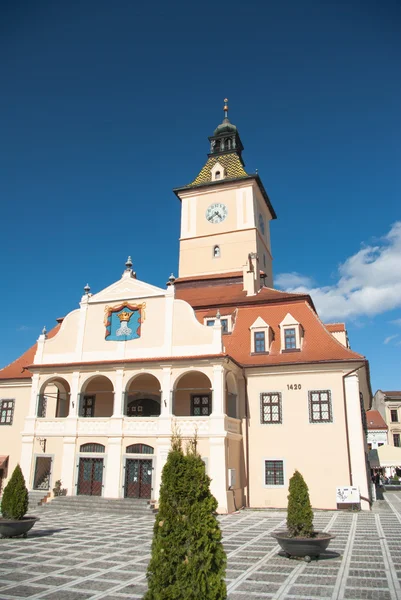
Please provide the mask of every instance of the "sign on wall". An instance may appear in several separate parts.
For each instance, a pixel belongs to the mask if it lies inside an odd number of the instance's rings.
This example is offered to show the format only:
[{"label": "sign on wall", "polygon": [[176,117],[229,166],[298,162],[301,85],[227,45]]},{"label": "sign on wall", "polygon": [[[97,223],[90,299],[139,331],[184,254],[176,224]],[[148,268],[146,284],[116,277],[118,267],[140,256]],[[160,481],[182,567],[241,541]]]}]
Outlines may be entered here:
[{"label": "sign on wall", "polygon": [[127,303],[123,303],[115,306],[105,306],[104,324],[106,328],[105,337],[106,341],[125,341],[139,338],[141,334],[141,325],[145,318],[145,311],[146,303],[135,305],[131,305]]},{"label": "sign on wall", "polygon": [[360,495],[359,488],[350,486],[346,487],[337,487],[336,496],[338,504],[345,503],[353,503],[360,504]]}]

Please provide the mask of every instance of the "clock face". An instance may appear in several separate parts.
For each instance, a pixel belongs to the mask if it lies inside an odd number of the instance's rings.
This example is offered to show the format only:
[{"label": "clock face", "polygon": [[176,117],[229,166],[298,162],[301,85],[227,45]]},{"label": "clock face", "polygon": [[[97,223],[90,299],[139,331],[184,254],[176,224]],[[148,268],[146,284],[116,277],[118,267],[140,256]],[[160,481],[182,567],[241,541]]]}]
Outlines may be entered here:
[{"label": "clock face", "polygon": [[206,218],[210,223],[215,224],[221,223],[227,217],[228,211],[227,207],[221,203],[214,203],[209,206],[206,211]]},{"label": "clock face", "polygon": [[259,214],[259,225],[262,235],[264,235],[265,231],[265,226],[264,219],[262,215],[263,214]]}]

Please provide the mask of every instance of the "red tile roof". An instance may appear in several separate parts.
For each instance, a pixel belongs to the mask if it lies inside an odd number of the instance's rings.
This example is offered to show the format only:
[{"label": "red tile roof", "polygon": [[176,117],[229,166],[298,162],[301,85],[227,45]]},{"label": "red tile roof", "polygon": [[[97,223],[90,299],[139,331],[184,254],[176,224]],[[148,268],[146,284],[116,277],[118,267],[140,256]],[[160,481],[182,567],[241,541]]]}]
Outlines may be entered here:
[{"label": "red tile roof", "polygon": [[401,391],[383,391],[384,394],[389,397],[401,397]]},{"label": "red tile roof", "polygon": [[235,283],[227,283],[220,285],[206,285],[198,287],[177,287],[175,297],[186,301],[194,308],[199,309],[212,307],[248,305],[253,305],[262,303],[283,302],[296,299],[306,300],[314,308],[313,303],[310,296],[286,292],[266,287],[262,287],[257,294],[248,297],[241,284]]},{"label": "red tile roof", "polygon": [[328,324],[325,324],[325,326],[331,333],[336,332],[344,332],[346,331],[344,323],[332,323]]},{"label": "red tile roof", "polygon": [[367,410],[366,413],[367,426],[368,430],[376,430],[380,429],[387,430],[388,427],[378,410]]},{"label": "red tile roof", "polygon": [[[239,306],[234,317],[234,325],[232,333],[223,335],[223,341],[227,354],[239,363],[248,366],[288,364],[294,363],[365,360],[363,356],[345,347],[333,336],[327,330],[307,301],[300,299],[278,304],[274,303],[254,306]],[[302,325],[304,334],[301,351],[289,352],[281,352],[280,324],[288,312]],[[259,316],[273,329],[274,337],[269,354],[251,354],[251,338],[250,327],[256,320]],[[215,316],[216,311],[211,309],[203,310],[195,309],[198,320],[202,323],[205,317]],[[221,315],[233,314],[232,307],[221,305],[219,308]]]},{"label": "red tile roof", "polygon": [[[26,368],[33,363],[37,348],[37,343],[36,343],[14,361],[0,370],[0,380],[17,379],[29,379],[32,377],[32,373]],[[61,322],[51,330],[47,335],[48,339],[54,337],[59,330],[61,325]]]}]

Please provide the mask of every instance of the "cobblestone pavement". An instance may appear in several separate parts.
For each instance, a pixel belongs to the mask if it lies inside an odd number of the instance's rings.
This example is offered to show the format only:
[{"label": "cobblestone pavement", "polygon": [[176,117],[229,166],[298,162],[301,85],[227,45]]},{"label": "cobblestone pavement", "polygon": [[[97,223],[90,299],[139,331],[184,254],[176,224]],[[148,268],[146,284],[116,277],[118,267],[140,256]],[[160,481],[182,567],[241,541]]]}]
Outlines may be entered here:
[{"label": "cobblestone pavement", "polygon": [[[401,600],[401,493],[387,492],[385,497],[386,502],[370,513],[320,512],[315,515],[315,527],[334,533],[336,537],[331,543],[328,551],[320,560],[309,563],[287,559],[279,554],[279,548],[269,533],[285,525],[285,512],[246,511],[220,518],[228,560],[227,579],[229,600],[275,599],[364,600]],[[56,600],[113,600],[143,597],[146,587],[146,572],[151,541],[153,517],[144,516],[133,523],[131,518],[99,514],[60,512],[41,509],[39,521],[26,539],[12,539],[0,540],[0,600],[14,600],[22,598]]]}]

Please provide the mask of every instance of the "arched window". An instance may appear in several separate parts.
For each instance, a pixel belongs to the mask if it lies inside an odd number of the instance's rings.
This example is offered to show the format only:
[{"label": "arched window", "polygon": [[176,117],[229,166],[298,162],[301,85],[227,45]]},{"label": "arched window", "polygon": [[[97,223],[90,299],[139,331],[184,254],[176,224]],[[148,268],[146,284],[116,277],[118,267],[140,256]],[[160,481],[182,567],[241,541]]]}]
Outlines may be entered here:
[{"label": "arched window", "polygon": [[150,446],[145,444],[139,443],[140,444],[135,444],[127,446],[126,451],[126,453],[139,454],[153,454],[154,452],[154,448]]},{"label": "arched window", "polygon": [[101,444],[95,443],[87,443],[80,446],[80,452],[99,453],[104,453],[105,451],[105,446]]},{"label": "arched window", "polygon": [[220,171],[216,171],[215,174],[215,180],[219,180],[221,178],[221,174]]},{"label": "arched window", "polygon": [[213,256],[214,258],[218,258],[221,256],[220,249],[220,248],[217,244],[213,249]]}]

